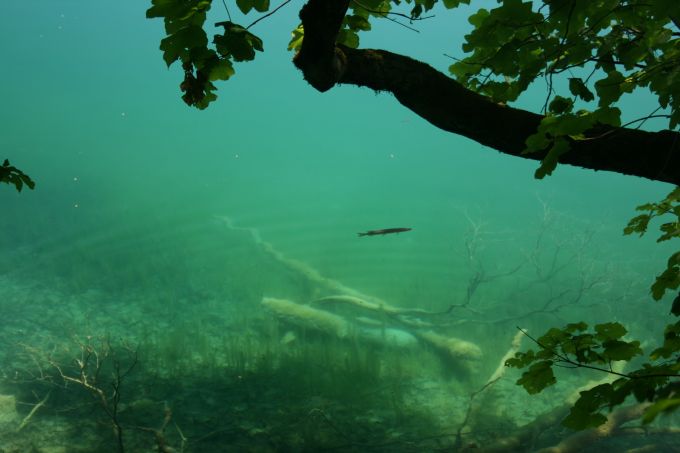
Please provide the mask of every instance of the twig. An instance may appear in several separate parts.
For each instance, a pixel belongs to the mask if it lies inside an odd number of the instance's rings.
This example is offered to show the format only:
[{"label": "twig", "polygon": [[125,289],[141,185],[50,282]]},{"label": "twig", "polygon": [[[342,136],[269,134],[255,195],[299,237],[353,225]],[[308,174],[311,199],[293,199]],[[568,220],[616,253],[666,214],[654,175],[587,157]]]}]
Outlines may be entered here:
[{"label": "twig", "polygon": [[228,18],[231,23],[232,20],[229,9],[225,1],[226,0],[222,0],[222,2],[224,6],[227,13]]},{"label": "twig", "polygon": [[285,0],[284,2],[273,10],[261,17],[257,19],[250,24],[246,27],[245,28],[246,30],[249,29],[262,20],[272,15],[278,11],[280,9],[287,4],[292,0]]},{"label": "twig", "polygon": [[353,4],[354,3],[366,11],[374,14],[379,15],[387,19],[387,15],[391,15],[395,16],[402,17],[409,20],[410,22],[424,20],[436,17],[435,15],[416,17],[408,15],[401,13],[389,11],[381,11],[372,9],[364,5],[356,0],[352,0]]},{"label": "twig", "polygon": [[401,26],[417,33],[421,33],[417,28],[411,27],[396,20],[387,15],[394,15],[406,18],[408,19],[410,23],[417,20],[421,20],[428,19],[435,16],[429,16],[417,18],[400,13],[393,12],[387,11],[380,11],[371,9],[363,5],[355,0],[351,1],[368,12],[378,15],[397,24]]},{"label": "twig", "polygon": [[479,244],[482,243],[483,228],[483,224],[479,222],[475,222],[466,211],[464,214],[470,225],[470,228],[464,242],[466,254],[466,258],[469,266],[475,273],[469,278],[464,298],[462,303],[450,304],[444,311],[436,314],[442,315],[451,313],[456,308],[464,308],[476,314],[483,314],[480,312],[470,307],[473,298],[480,286],[498,279],[512,275],[519,271],[524,265],[526,261],[523,261],[508,270],[488,275],[483,264],[478,257]]},{"label": "twig", "polygon": [[557,362],[561,362],[565,364],[571,365],[575,368],[582,368],[589,369],[633,380],[634,379],[659,378],[662,377],[666,378],[671,377],[680,377],[680,374],[666,373],[660,373],[642,374],[638,375],[619,372],[611,368],[604,368],[590,365],[572,360],[565,354],[555,351],[555,349],[547,347],[535,338],[530,335],[523,329],[518,326],[516,328],[541,348],[553,354]]},{"label": "twig", "polygon": [[461,448],[463,431],[468,424],[472,413],[474,399],[480,394],[492,386],[502,378],[507,368],[505,362],[509,359],[514,356],[519,349],[523,335],[523,332],[518,332],[512,340],[511,346],[501,359],[497,368],[484,385],[470,395],[468,406],[465,417],[456,434],[455,447],[456,452]]},{"label": "twig", "polygon": [[16,431],[19,432],[25,427],[33,416],[37,411],[41,407],[45,404],[48,399],[50,395],[51,391],[46,394],[46,395],[42,400],[35,405],[34,406],[28,414],[22,421]]},{"label": "twig", "polygon": [[[52,359],[48,359],[50,364],[56,369],[65,383],[70,382],[77,384],[86,389],[99,404],[111,421],[117,441],[117,452],[124,453],[123,428],[118,418],[118,411],[121,395],[120,390],[123,380],[133,369],[136,365],[138,360],[138,351],[125,346],[130,356],[131,363],[121,372],[120,361],[113,356],[115,355],[108,338],[102,339],[98,350],[91,342],[92,337],[88,336],[86,342],[77,341],[81,350],[81,357],[75,360],[77,377],[72,376],[64,372],[61,365]],[[101,371],[104,364],[110,358],[114,371],[112,384],[113,392],[110,398],[101,386],[99,381]]]},{"label": "twig", "polygon": [[188,441],[188,439],[183,433],[176,422],[174,422],[174,425],[181,439],[181,443],[180,452],[183,452],[186,444]]}]

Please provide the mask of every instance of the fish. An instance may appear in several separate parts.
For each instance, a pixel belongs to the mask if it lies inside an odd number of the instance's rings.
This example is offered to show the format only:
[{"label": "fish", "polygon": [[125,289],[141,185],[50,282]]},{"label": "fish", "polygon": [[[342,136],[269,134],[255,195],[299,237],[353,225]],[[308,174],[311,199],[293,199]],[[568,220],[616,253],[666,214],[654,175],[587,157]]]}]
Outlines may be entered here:
[{"label": "fish", "polygon": [[369,236],[382,235],[400,233],[410,231],[413,229],[411,228],[397,227],[399,228],[390,228],[374,230],[370,230],[366,232],[361,233],[357,233],[359,237],[365,236]]}]

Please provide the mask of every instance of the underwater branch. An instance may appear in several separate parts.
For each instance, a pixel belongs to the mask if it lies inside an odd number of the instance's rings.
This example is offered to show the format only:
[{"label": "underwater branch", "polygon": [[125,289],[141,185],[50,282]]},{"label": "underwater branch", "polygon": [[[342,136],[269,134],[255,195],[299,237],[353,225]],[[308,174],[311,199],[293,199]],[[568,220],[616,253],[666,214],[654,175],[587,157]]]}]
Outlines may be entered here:
[{"label": "underwater branch", "polygon": [[[64,367],[53,359],[49,359],[50,364],[55,368],[64,382],[77,384],[89,392],[105,413],[111,422],[116,439],[116,450],[120,453],[125,452],[123,437],[123,427],[119,419],[119,405],[121,397],[121,387],[124,379],[136,366],[138,362],[138,351],[125,345],[122,347],[127,353],[127,363],[125,367],[121,367],[121,362],[116,356],[116,352],[111,345],[108,338],[101,338],[99,344],[94,343],[91,336],[84,342],[76,339],[80,349],[80,358],[73,359],[76,366],[75,373],[64,372]],[[105,366],[113,369],[110,383],[112,390],[110,395],[105,391],[101,381],[101,375]]]}]

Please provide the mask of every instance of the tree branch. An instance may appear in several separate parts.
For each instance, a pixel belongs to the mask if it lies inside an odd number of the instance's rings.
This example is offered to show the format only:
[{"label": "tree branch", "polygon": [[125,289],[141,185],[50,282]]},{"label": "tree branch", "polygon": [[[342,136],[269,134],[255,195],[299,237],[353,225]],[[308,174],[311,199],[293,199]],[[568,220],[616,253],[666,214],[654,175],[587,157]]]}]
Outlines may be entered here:
[{"label": "tree branch", "polygon": [[349,5],[349,0],[311,0],[300,10],[300,18],[304,27],[305,35],[300,50],[294,58],[294,63],[303,73],[304,78],[315,88],[321,92],[325,92],[335,85],[343,74],[346,63],[343,52],[335,46],[335,41]]},{"label": "tree branch", "polygon": [[[509,155],[541,161],[546,156],[547,150],[523,155],[526,139],[535,132],[543,116],[538,114],[496,103],[487,98],[467,89],[456,81],[426,64],[408,57],[378,49],[352,49],[334,43],[349,4],[349,0],[310,0],[299,13],[306,33],[300,50],[294,59],[295,65],[302,70],[304,78],[316,89],[323,92],[338,84],[349,84],[392,93],[400,103],[440,129],[460,135]],[[670,131],[651,132],[601,125],[586,135],[597,139],[571,142],[571,150],[560,158],[561,163],[597,170],[605,170],[680,185],[680,134]]]}]

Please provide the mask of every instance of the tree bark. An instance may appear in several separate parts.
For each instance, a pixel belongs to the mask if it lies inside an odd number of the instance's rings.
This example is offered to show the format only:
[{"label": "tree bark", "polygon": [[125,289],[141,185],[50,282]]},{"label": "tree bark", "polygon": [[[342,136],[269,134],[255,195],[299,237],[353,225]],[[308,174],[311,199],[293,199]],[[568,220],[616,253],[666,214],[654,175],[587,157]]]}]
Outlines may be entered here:
[{"label": "tree bark", "polygon": [[[548,150],[523,155],[526,138],[535,133],[543,116],[538,114],[496,103],[466,88],[451,78],[422,62],[384,50],[368,49],[353,49],[334,43],[349,4],[349,0],[309,0],[299,13],[306,33],[300,50],[294,59],[294,63],[303,73],[304,78],[316,89],[323,92],[338,84],[348,84],[392,93],[399,102],[438,128],[463,136],[506,154],[536,160],[543,160]],[[571,150],[559,158],[560,163],[596,170],[610,171],[680,185],[680,134],[667,130],[653,132],[602,125],[587,133],[588,140],[571,141]]]}]

